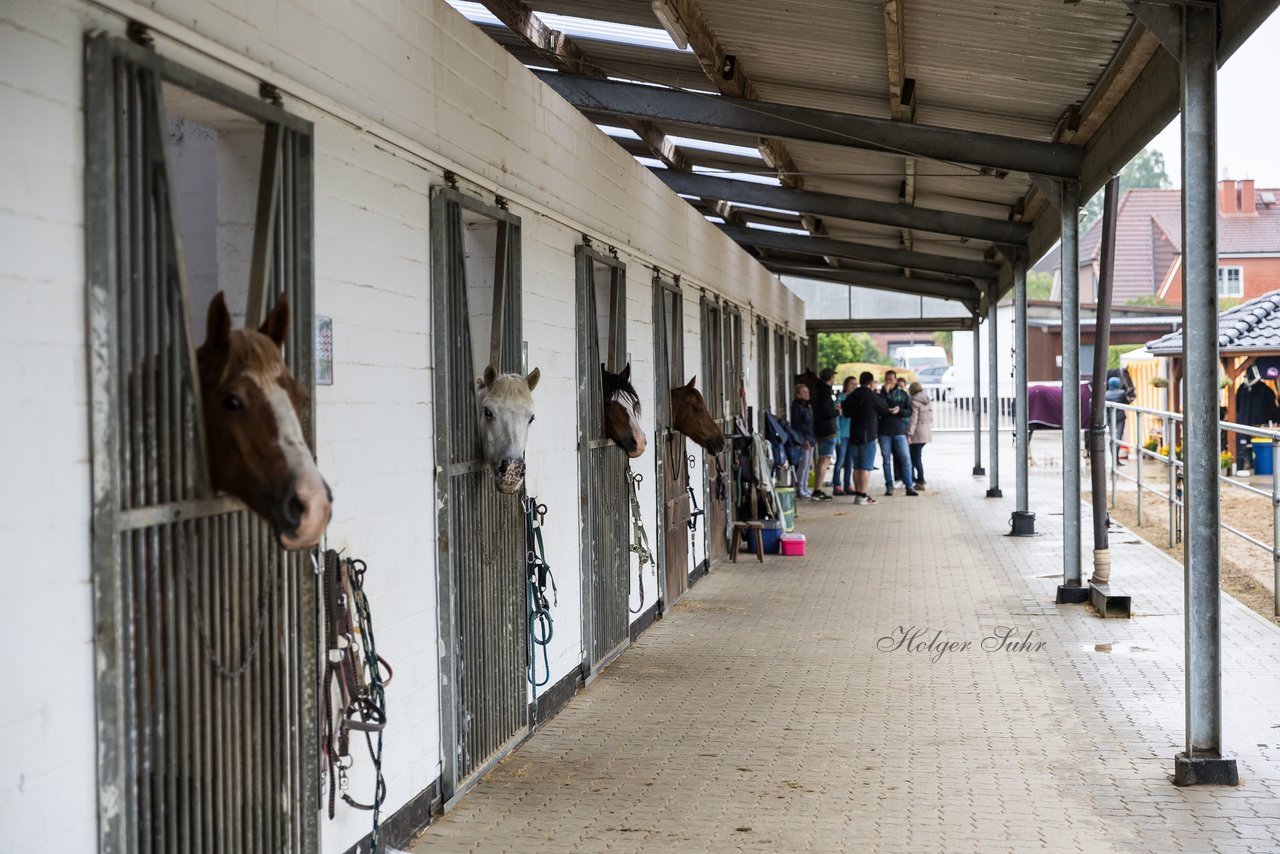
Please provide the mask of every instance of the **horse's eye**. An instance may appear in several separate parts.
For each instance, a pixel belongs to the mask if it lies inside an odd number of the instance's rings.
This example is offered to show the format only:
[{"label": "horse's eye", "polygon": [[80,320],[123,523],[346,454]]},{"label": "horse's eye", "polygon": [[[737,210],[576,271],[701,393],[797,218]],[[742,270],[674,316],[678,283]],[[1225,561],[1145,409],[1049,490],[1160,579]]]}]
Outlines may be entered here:
[{"label": "horse's eye", "polygon": [[486,406],[483,411],[486,421],[492,421],[494,417],[493,411]]},{"label": "horse's eye", "polygon": [[234,395],[228,395],[222,399],[222,405],[225,410],[232,411],[244,411],[244,406],[241,400]]},{"label": "horse's eye", "polygon": [[529,419],[529,424],[533,423],[535,416],[533,415],[531,415]]}]

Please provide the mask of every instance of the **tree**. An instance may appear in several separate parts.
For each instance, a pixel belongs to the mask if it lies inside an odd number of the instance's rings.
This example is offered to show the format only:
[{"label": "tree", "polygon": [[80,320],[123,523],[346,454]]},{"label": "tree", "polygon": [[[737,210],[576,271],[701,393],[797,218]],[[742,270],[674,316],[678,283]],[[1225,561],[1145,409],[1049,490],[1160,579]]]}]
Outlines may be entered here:
[{"label": "tree", "polygon": [[932,333],[932,339],[937,345],[942,346],[949,360],[952,355],[953,333],[950,331],[941,331]]},{"label": "tree", "polygon": [[1027,273],[1027,298],[1033,300],[1048,300],[1052,298],[1053,283],[1054,277],[1052,273],[1041,271],[1032,271]]},{"label": "tree", "polygon": [[820,333],[818,337],[818,368],[827,367],[856,362],[888,363],[867,333]]},{"label": "tree", "polygon": [[[1163,153],[1154,149],[1142,149],[1121,171],[1119,177],[1119,192],[1122,196],[1129,188],[1169,188],[1171,184],[1167,173]],[[1081,233],[1085,232],[1103,214],[1104,190],[1100,190],[1084,207],[1084,218],[1081,224]]]}]

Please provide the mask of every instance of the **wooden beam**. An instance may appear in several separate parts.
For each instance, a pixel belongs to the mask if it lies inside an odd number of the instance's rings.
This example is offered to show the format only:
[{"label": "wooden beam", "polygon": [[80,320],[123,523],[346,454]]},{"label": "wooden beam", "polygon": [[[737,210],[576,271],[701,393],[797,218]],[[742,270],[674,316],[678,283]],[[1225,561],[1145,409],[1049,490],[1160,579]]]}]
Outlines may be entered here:
[{"label": "wooden beam", "polygon": [[[519,0],[482,0],[484,6],[510,30],[521,38],[542,57],[562,72],[580,74],[600,79],[606,76],[602,68],[593,61],[571,37],[546,25],[527,4]],[[623,122],[640,137],[654,157],[671,169],[690,171],[690,165],[687,158],[652,121],[641,119],[627,119]]]}]

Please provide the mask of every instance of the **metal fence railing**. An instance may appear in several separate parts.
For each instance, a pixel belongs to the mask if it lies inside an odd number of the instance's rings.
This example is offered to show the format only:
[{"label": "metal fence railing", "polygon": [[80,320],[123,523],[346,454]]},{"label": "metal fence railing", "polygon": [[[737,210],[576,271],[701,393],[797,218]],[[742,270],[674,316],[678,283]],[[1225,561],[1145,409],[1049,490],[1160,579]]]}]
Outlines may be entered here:
[{"label": "metal fence railing", "polygon": [[[1182,414],[1107,401],[1107,422],[1110,428],[1110,507],[1116,506],[1118,480],[1125,480],[1136,484],[1136,521],[1139,528],[1145,524],[1143,496],[1147,491],[1163,500],[1167,507],[1169,548],[1175,548],[1181,537],[1183,522],[1182,462],[1178,427],[1183,421]],[[1280,617],[1280,478],[1275,475],[1275,466],[1280,460],[1280,430],[1272,430],[1219,421],[1219,448],[1223,432],[1265,440],[1271,454],[1272,474],[1269,489],[1264,489],[1235,477],[1239,461],[1233,456],[1229,465],[1219,467],[1219,481],[1231,487],[1269,499],[1272,506],[1271,537],[1269,543],[1220,519],[1220,527],[1269,554],[1273,564],[1273,613]],[[1166,472],[1167,484],[1163,490],[1143,479],[1144,460],[1149,460]],[[1136,462],[1134,476],[1120,472],[1115,463],[1121,448]],[[1125,435],[1135,437],[1132,442],[1117,436],[1116,419],[1119,411],[1136,421],[1131,428],[1124,431]],[[1158,447],[1149,449],[1150,438],[1155,438]]]},{"label": "metal fence railing", "polygon": [[[930,394],[933,399],[933,430],[938,431],[971,431],[973,427],[974,399],[972,394],[966,395],[946,394],[948,395]],[[1015,398],[1011,396],[1001,396],[995,399],[995,407],[992,406],[992,399],[984,394],[977,399],[983,419],[983,430],[989,429],[992,413],[995,412],[997,429],[1001,431],[1012,431],[1014,427],[1014,410]]]}]

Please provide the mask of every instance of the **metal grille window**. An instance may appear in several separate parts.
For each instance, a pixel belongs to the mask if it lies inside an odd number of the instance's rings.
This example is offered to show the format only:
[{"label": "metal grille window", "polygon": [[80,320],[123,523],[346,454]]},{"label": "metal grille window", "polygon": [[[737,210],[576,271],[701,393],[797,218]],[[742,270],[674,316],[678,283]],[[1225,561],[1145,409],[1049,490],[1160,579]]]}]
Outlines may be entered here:
[{"label": "metal grille window", "polygon": [[775,385],[775,405],[774,414],[783,419],[789,418],[788,412],[790,389],[790,376],[787,369],[786,337],[783,329],[779,328],[774,333],[773,357],[776,380]]},{"label": "metal grille window", "polygon": [[606,255],[586,245],[577,246],[577,292],[579,404],[579,455],[582,523],[581,558],[584,651],[588,673],[595,673],[625,647],[629,637],[628,608],[630,593],[629,506],[628,464],[626,454],[604,434],[601,365],[617,374],[626,364],[625,265],[615,256]]},{"label": "metal grille window", "polygon": [[443,796],[451,802],[527,735],[529,722],[526,643],[525,526],[521,495],[499,494],[485,463],[478,425],[475,381],[492,362],[500,373],[522,372],[520,222],[514,214],[441,186],[432,193],[434,386],[434,406],[438,480],[438,604],[441,645],[441,726],[444,749]]},{"label": "metal grille window", "polygon": [[[212,495],[204,455],[203,424],[195,365],[195,334],[212,293],[224,289],[233,312],[255,327],[269,301],[286,294],[293,318],[285,349],[286,364],[308,389],[313,381],[311,126],[282,110],[176,65],[137,45],[101,36],[89,39],[86,72],[86,209],[93,428],[93,556],[97,665],[100,850],[105,852],[306,851],[318,850],[317,587],[309,555],[281,551],[268,526],[231,497]],[[314,420],[308,411],[301,422],[314,442]]]},{"label": "metal grille window", "polygon": [[770,353],[771,333],[768,321],[763,318],[757,318],[755,340],[757,360],[757,409],[757,428],[762,434],[766,429],[765,414],[769,410],[771,401],[770,376]]}]

